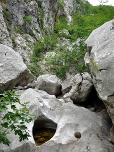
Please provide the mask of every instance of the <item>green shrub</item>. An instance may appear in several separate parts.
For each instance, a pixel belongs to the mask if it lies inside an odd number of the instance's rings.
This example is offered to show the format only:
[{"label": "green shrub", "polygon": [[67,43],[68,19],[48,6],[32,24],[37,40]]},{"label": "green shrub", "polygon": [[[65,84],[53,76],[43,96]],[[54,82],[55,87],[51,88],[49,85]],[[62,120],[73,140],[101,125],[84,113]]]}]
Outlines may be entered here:
[{"label": "green shrub", "polygon": [[[5,112],[5,113],[2,118],[1,116],[0,122],[1,126],[0,127],[0,143],[2,143],[9,146],[10,142],[11,143],[7,137],[7,134],[11,133],[11,131],[14,131],[15,135],[19,135],[19,141],[21,141],[25,139],[29,139],[27,138],[31,136],[29,134],[26,126],[25,123],[29,123],[30,122],[34,119],[36,119],[36,117],[30,114],[29,115],[29,111],[26,107],[26,106],[29,102],[22,104],[18,98],[17,94],[16,96],[14,90],[12,91],[5,91],[4,93],[0,94],[0,112]],[[23,108],[19,109],[17,108],[16,104],[20,105]],[[11,108],[11,110],[7,111],[7,106]]]},{"label": "green shrub", "polygon": [[49,34],[43,35],[45,36],[41,39],[39,39],[39,41],[34,43],[34,49],[33,53],[30,58],[31,58],[31,62],[32,64],[33,65],[29,66],[30,71],[36,76],[37,76],[42,73],[38,64],[38,62],[42,60],[44,55],[47,51],[53,51],[51,50],[55,49],[56,43],[57,45],[58,40],[56,36],[56,34],[54,34],[49,28],[47,31],[43,31],[45,34],[46,32]]},{"label": "green shrub", "polygon": [[64,79],[66,75],[67,72],[72,73],[79,72],[88,71],[85,66],[84,59],[85,52],[86,48],[86,46],[85,46],[83,41],[80,41],[80,45],[78,47],[76,44],[74,48],[70,53],[67,48],[64,47],[66,46],[60,46],[60,48],[58,48],[59,52],[57,52],[57,53],[53,58],[52,56],[51,60],[47,63],[54,66],[53,67],[52,66],[51,71],[55,72],[58,77],[62,79]]},{"label": "green shrub", "polygon": [[54,32],[58,34],[58,36],[60,36],[59,33],[59,31],[64,29],[68,30],[69,26],[68,27],[68,22],[65,16],[61,16],[58,20],[58,18],[56,18],[56,24],[54,28]]}]

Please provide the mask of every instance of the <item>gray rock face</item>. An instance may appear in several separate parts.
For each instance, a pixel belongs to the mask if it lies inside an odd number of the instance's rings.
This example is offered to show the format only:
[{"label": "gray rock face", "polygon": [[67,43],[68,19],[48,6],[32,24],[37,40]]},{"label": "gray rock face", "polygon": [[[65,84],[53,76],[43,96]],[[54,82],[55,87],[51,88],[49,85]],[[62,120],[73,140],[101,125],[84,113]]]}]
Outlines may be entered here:
[{"label": "gray rock face", "polygon": [[39,0],[42,2],[42,6],[44,13],[44,28],[49,27],[53,30],[54,29],[55,19],[58,9],[57,0]]},{"label": "gray rock face", "polygon": [[86,101],[91,91],[93,86],[91,77],[86,71],[82,76],[79,74],[75,75],[73,79],[71,84],[69,85],[72,86],[72,87],[69,93],[66,93],[64,96],[64,98],[68,98],[69,97],[76,103],[78,103]]},{"label": "gray rock face", "polygon": [[75,12],[76,8],[76,2],[73,0],[63,0],[64,4],[64,13],[66,16],[69,22],[71,22],[72,18],[70,14],[74,12]]},{"label": "gray rock face", "polygon": [[7,29],[6,24],[3,17],[3,10],[1,4],[0,5],[0,43],[4,43],[2,44],[12,47],[12,42],[9,36],[9,33]]},{"label": "gray rock face", "polygon": [[[32,127],[36,129],[37,129],[37,125],[33,127],[34,123],[34,122],[27,124],[28,129],[30,130],[29,132],[31,136],[29,139],[22,142],[18,142],[18,136],[16,136],[12,133],[8,135],[9,140],[10,138],[11,143],[10,147],[1,144],[0,147],[0,152],[4,151],[5,152],[29,152],[33,151],[38,152],[85,152],[89,151],[94,152],[113,152],[114,150],[114,146],[108,141],[109,135],[109,131],[110,125],[105,121],[107,120],[90,111],[84,108],[76,106],[71,103],[65,103],[55,98],[55,96],[47,94],[45,91],[39,90],[29,89],[21,93],[20,99],[22,103],[30,101],[30,102],[27,107],[28,108],[30,113],[35,115],[39,118],[38,119],[42,120],[41,124],[37,120],[36,125],[38,124],[38,128],[42,125],[43,121],[48,123],[50,118],[51,125],[56,128],[57,123],[57,127],[55,135],[47,142],[42,145],[43,146],[37,146],[36,148],[35,143],[32,134]],[[43,119],[40,118],[43,117]]]},{"label": "gray rock face", "polygon": [[[41,16],[40,15],[37,2],[33,0],[34,1],[25,0],[27,1],[21,0],[11,0],[13,1],[7,0],[8,10],[9,10],[10,16],[9,18],[11,22],[13,27],[20,26],[24,25],[23,24],[23,20],[24,16],[26,16],[30,15],[32,17],[33,21],[28,23],[25,27],[28,32],[32,32],[32,34],[36,36],[37,39],[40,35],[39,21]],[[44,12],[44,28],[49,27],[53,29],[54,28],[55,18],[57,11],[57,0],[46,0],[48,1],[43,0],[39,0],[39,3],[40,1]]]},{"label": "gray rock face", "polygon": [[[109,114],[112,120],[114,126],[114,82],[113,72],[114,73],[114,35],[113,20],[107,22],[100,27],[94,30],[86,41],[87,47],[87,52],[85,56],[85,62],[89,69],[92,75],[93,83],[99,96],[106,106]],[[113,131],[113,135],[114,137],[114,133]],[[113,141],[114,143],[114,140]]]},{"label": "gray rock face", "polygon": [[19,53],[22,57],[23,61],[26,65],[30,65],[30,60],[29,56],[33,53],[34,46],[33,43],[35,42],[35,38],[34,38],[28,34],[22,34],[24,35],[12,33],[12,35],[11,36],[15,44],[14,49],[14,50]]},{"label": "gray rock face", "polygon": [[47,75],[42,75],[37,78],[36,87],[37,89],[46,91],[48,93],[52,95],[56,95],[56,96],[61,94],[61,85],[60,80],[55,76],[57,75],[45,74]]},{"label": "gray rock face", "polygon": [[38,23],[40,16],[40,15],[37,2],[36,1],[32,1],[28,3],[27,4],[27,12],[25,12],[25,14],[24,18],[26,18],[26,16],[31,16],[29,17],[33,20],[31,21],[26,21],[25,23],[25,20],[23,25],[25,26],[25,28],[26,32],[30,34],[31,35],[33,35],[36,39],[40,38],[40,32],[39,21]]},{"label": "gray rock face", "polygon": [[0,44],[0,86],[1,84],[0,88],[0,92],[3,92],[5,90],[9,90],[13,88],[22,78],[25,83],[26,81],[26,84],[32,82],[34,79],[34,77],[27,68],[25,64],[24,64],[21,56],[12,49],[10,47]]},{"label": "gray rock face", "polygon": [[38,5],[36,1],[29,1],[25,0],[27,1],[21,0],[6,0],[7,4],[7,7],[9,12],[9,16],[8,20],[9,19],[12,26],[13,27],[17,28],[21,28],[22,30],[26,30],[26,32],[32,35],[37,39],[40,37],[40,30],[38,21],[39,17]]},{"label": "gray rock face", "polygon": [[6,0],[7,5],[9,13],[9,19],[13,27],[15,27],[23,24],[23,22],[24,12],[26,8],[26,4],[25,4],[24,0],[19,1],[21,0]]}]

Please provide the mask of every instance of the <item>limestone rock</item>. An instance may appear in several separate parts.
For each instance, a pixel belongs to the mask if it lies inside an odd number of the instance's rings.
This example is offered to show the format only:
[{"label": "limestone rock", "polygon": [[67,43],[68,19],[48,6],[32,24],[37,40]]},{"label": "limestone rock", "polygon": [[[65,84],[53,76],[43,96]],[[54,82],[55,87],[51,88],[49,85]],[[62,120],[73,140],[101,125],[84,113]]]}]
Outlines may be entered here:
[{"label": "limestone rock", "polygon": [[1,4],[0,5],[0,43],[1,43],[8,46],[12,47],[12,42],[10,38],[9,33],[7,29],[6,24],[3,17],[3,10]]},{"label": "limestone rock", "polygon": [[24,0],[19,1],[21,0],[6,0],[7,6],[9,13],[9,19],[12,26],[13,27],[19,26],[23,24],[24,11],[26,10],[26,5],[24,1]]},{"label": "limestone rock", "polygon": [[54,29],[55,19],[58,9],[57,0],[40,0],[42,4],[42,8],[44,12],[44,29],[47,27],[49,27],[53,30]]},{"label": "limestone rock", "polygon": [[0,92],[3,92],[4,90],[8,90],[13,88],[22,78],[25,83],[26,81],[26,84],[32,82],[34,79],[34,77],[27,68],[25,64],[24,64],[21,56],[12,49],[10,47],[0,44],[0,86],[1,84],[0,88]]},{"label": "limestone rock", "polygon": [[[36,151],[41,152],[46,151],[55,152],[53,151],[72,152],[70,151],[75,152],[75,151],[80,152],[89,151],[89,150],[93,152],[98,151],[96,152],[109,151],[114,151],[113,146],[111,146],[109,142],[106,142],[106,146],[105,143],[104,145],[103,138],[107,139],[103,136],[107,134],[104,133],[108,133],[107,135],[109,136],[108,125],[105,129],[105,125],[102,124],[106,124],[105,119],[103,119],[99,116],[92,112],[84,108],[79,107],[75,106],[71,103],[60,103],[59,101],[55,100],[46,99],[46,100],[40,98],[39,101],[40,105],[40,109],[45,116],[48,115],[48,118],[52,120],[57,123],[57,129],[55,135],[48,142],[43,145],[39,147],[36,147]],[[75,138],[74,133],[78,132],[81,134],[81,138]]]},{"label": "limestone rock", "polygon": [[[112,152],[114,151],[114,147],[108,140],[110,136],[109,133],[110,125],[111,124],[107,123],[107,120],[100,116],[84,108],[76,106],[71,103],[66,103],[59,101],[61,100],[56,99],[54,95],[50,95],[45,92],[45,91],[34,89],[29,89],[23,92],[22,90],[20,98],[21,102],[22,103],[30,101],[26,108],[28,108],[30,113],[36,115],[38,118],[38,120],[34,122],[27,124],[27,127],[31,136],[28,140],[25,140],[21,142],[18,141],[18,136],[16,136],[12,133],[8,135],[8,139],[9,138],[11,142],[10,147],[0,144],[0,152],[4,151],[5,152],[13,152],[11,151],[17,152],[15,151],[22,152],[29,152],[33,151],[38,152],[71,152],[82,152],[86,151],[99,152]],[[54,122],[49,124],[51,125],[51,126],[56,128],[57,125],[57,127],[55,135],[48,141],[41,146],[39,146],[35,147],[35,143],[32,134],[32,128],[37,130],[37,123],[38,125],[38,129],[43,123],[44,120],[44,123],[50,122]],[[80,138],[76,138],[75,135],[77,132],[80,136]],[[39,120],[40,118],[41,122],[40,124]]]},{"label": "limestone rock", "polygon": [[[114,76],[113,78],[114,68],[114,31],[112,27],[113,20],[112,20],[108,22],[107,22],[98,28],[94,30],[86,41],[87,47],[87,52],[85,56],[85,62],[89,69],[91,73],[92,77],[93,83],[100,98],[104,103],[112,120],[114,126],[114,82]],[[114,143],[114,139],[113,137],[113,141]]]},{"label": "limestone rock", "polygon": [[70,23],[72,20],[72,18],[70,14],[74,12],[75,12],[76,8],[75,10],[76,4],[73,0],[63,0],[64,4],[64,11],[65,15]]},{"label": "limestone rock", "polygon": [[19,53],[22,57],[23,58],[23,62],[27,65],[30,65],[30,58],[29,58],[32,53],[33,53],[34,45],[33,43],[36,41],[33,37],[28,34],[25,34],[21,35],[23,34],[11,33],[11,37],[13,40],[14,45],[13,46],[14,50]]},{"label": "limestone rock", "polygon": [[32,1],[28,3],[27,6],[27,13],[25,13],[25,17],[28,16],[30,16],[31,20],[32,21],[28,22],[26,20],[25,25],[25,31],[37,39],[40,38],[40,29],[39,22],[40,14],[38,9],[38,5],[36,1]]},{"label": "limestone rock", "polygon": [[42,75],[37,78],[36,87],[37,89],[46,91],[48,93],[52,95],[56,95],[57,96],[61,94],[61,85],[60,80],[55,76],[57,75],[45,74],[47,75]]},{"label": "limestone rock", "polygon": [[70,92],[71,89],[73,84],[73,76],[72,76],[69,78],[65,79],[62,83],[62,94],[64,95],[69,92]]},{"label": "limestone rock", "polygon": [[78,103],[83,102],[87,100],[89,95],[91,91],[93,86],[91,76],[86,72],[85,71],[82,75],[82,76],[79,74],[75,75],[73,79],[71,84],[72,86],[72,87],[69,93],[66,93],[64,96],[64,98],[68,98],[69,97],[76,103]]},{"label": "limestone rock", "polygon": [[40,29],[38,21],[39,19],[39,17],[40,13],[39,15],[38,5],[36,1],[31,1],[25,0],[27,1],[21,0],[6,0],[7,6],[8,12],[9,10],[9,15],[8,19],[10,20],[10,24],[11,24],[13,28],[18,28],[25,31],[37,39],[40,37]]}]

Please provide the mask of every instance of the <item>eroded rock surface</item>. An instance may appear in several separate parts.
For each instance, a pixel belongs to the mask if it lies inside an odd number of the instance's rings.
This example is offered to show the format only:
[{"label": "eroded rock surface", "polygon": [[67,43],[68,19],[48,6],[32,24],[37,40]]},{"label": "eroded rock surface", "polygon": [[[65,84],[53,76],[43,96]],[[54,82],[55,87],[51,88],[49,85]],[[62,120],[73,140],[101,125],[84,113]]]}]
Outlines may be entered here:
[{"label": "eroded rock surface", "polygon": [[[86,41],[87,47],[87,52],[85,56],[85,62],[89,69],[92,75],[92,77],[93,83],[100,98],[104,103],[106,106],[108,112],[112,120],[114,126],[114,82],[114,75],[113,77],[114,71],[114,35],[113,20],[112,20],[108,22],[107,22],[98,28],[94,30]],[[113,128],[111,132],[113,135],[112,140],[114,143],[114,133]]]},{"label": "eroded rock surface", "polygon": [[[15,151],[22,152],[30,152],[34,150],[36,152],[68,152],[82,152],[86,151],[99,152],[112,152],[114,151],[114,147],[109,141],[110,134],[109,133],[110,126],[105,119],[90,111],[82,107],[80,107],[76,106],[71,103],[68,103],[62,102],[55,97],[55,96],[47,94],[45,91],[34,89],[29,89],[23,92],[22,90],[20,98],[22,103],[29,101],[31,101],[30,102],[27,107],[28,108],[30,113],[36,115],[38,118],[42,116],[46,117],[52,121],[57,124],[57,127],[55,135],[48,141],[44,144],[40,146],[35,147],[35,143],[33,137],[30,137],[29,140],[24,140],[26,141],[20,142],[18,140],[18,136],[16,136],[12,133],[13,134],[8,135],[8,137],[11,141],[11,143],[10,147],[1,144],[0,147],[0,152],[4,149],[4,152],[13,152],[11,151],[17,152]],[[32,135],[32,128],[34,124],[34,122],[29,123],[31,124],[27,124],[27,126],[30,131],[30,135]],[[78,133],[79,136],[75,135]]]}]

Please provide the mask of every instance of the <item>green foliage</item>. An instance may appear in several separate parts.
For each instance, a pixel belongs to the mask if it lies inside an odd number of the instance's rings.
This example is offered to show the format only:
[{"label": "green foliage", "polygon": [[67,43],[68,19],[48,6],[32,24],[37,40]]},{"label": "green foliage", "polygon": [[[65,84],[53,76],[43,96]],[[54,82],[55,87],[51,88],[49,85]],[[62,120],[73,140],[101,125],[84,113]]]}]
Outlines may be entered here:
[{"label": "green foliage", "polygon": [[0,44],[3,44],[1,40],[0,39]]},{"label": "green foliage", "polygon": [[84,63],[84,58],[86,47],[83,40],[80,40],[79,46],[77,45],[75,45],[73,50],[69,52],[67,48],[67,45],[66,47],[64,46],[60,46],[60,48],[58,48],[59,52],[57,52],[57,54],[53,57],[51,59],[48,63],[51,65],[55,65],[51,68],[52,71],[56,73],[56,75],[62,79],[64,79],[66,75],[67,72],[71,73],[70,74],[74,72],[80,72],[80,73],[84,71],[88,71],[87,70]]},{"label": "green foliage", "polygon": [[17,43],[16,43],[14,38],[12,38],[12,42],[13,46],[14,49],[17,45]]},{"label": "green foliage", "polygon": [[22,34],[25,33],[23,29],[21,27],[19,28],[15,28],[15,32],[18,33]]},{"label": "green foliage", "polygon": [[28,36],[24,35],[26,36],[24,36],[25,40],[29,42]]},{"label": "green foliage", "polygon": [[89,13],[89,12],[91,5],[91,4],[87,1],[86,0],[84,4],[83,1],[79,0],[73,0],[76,1],[77,7],[78,5],[76,12],[80,13],[80,14],[84,12],[85,14]]},{"label": "green foliage", "polygon": [[36,76],[37,76],[42,73],[40,70],[40,68],[38,62],[42,60],[45,52],[50,51],[52,51],[55,47],[56,43],[57,45],[58,40],[55,34],[49,29],[48,30],[44,32],[44,30],[42,34],[45,33],[46,33],[42,39],[39,39],[39,41],[34,43],[34,49],[33,53],[30,58],[31,58],[31,62],[33,64],[28,67],[32,73]]},{"label": "green foliage", "polygon": [[24,24],[27,22],[29,23],[33,20],[31,16],[30,15],[28,16],[24,16],[23,20]]},{"label": "green foliage", "polygon": [[40,53],[43,53],[47,51],[53,50],[55,46],[58,41],[55,35],[55,34],[52,33],[51,35],[49,34],[44,35],[43,39],[40,39],[39,42],[36,42],[34,48],[34,55],[38,57],[40,56]]},{"label": "green foliage", "polygon": [[3,17],[7,19],[9,15],[9,13],[7,7],[3,7]]},{"label": "green foliage", "polygon": [[61,10],[64,6],[64,2],[61,0],[57,0],[59,10]]},{"label": "green foliage", "polygon": [[40,27],[43,28],[44,20],[44,14],[43,9],[39,7],[40,17]]},{"label": "green foliage", "polygon": [[[26,126],[25,123],[29,123],[30,122],[34,119],[36,118],[36,117],[30,114],[29,115],[29,111],[26,107],[26,105],[30,102],[22,104],[18,98],[17,94],[16,96],[14,90],[12,91],[5,91],[4,93],[0,94],[0,112],[4,112],[4,115],[1,117],[0,122],[1,126],[0,127],[0,143],[2,143],[9,146],[10,142],[7,137],[7,134],[11,133],[11,131],[14,131],[15,133],[15,135],[19,135],[19,141],[21,141],[25,139],[29,139],[27,138],[31,136],[29,134]],[[20,104],[21,108],[20,110],[19,108],[18,110],[17,105],[19,106]],[[7,107],[10,108],[12,109],[10,110],[8,110]]]},{"label": "green foliage", "polygon": [[23,46],[23,48],[25,51],[27,47],[25,46]]},{"label": "green foliage", "polygon": [[100,26],[106,22],[112,19],[113,19],[114,15],[114,7],[110,6],[104,6],[101,5],[97,6],[90,6],[88,12],[90,13],[80,12],[82,13],[76,12],[73,16],[72,15],[73,19],[71,26],[69,28],[70,38],[72,42],[76,40],[76,39],[80,37],[81,38],[87,38],[93,30]]},{"label": "green foliage", "polygon": [[60,18],[56,18],[56,24],[54,28],[54,32],[58,34],[59,38],[61,35],[59,33],[60,30],[67,29],[69,28],[67,18],[66,20],[65,16],[61,16]]}]

